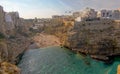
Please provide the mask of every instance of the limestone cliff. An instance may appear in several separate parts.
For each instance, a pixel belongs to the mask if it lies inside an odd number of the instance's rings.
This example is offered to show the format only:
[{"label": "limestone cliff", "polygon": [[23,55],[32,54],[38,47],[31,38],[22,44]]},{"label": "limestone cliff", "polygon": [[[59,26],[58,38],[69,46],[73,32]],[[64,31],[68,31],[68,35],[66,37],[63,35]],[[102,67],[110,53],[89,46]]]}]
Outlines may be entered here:
[{"label": "limestone cliff", "polygon": [[54,26],[51,25],[44,28],[44,32],[50,34],[57,36],[59,38],[60,38],[61,45],[62,45],[71,49],[75,51],[91,55],[91,57],[103,59],[107,59],[106,55],[107,56],[112,56],[119,55],[120,53],[120,21],[116,20],[101,19],[99,20],[91,21],[87,21],[75,22],[74,26],[73,24],[72,26],[69,22],[68,25],[63,25],[65,24],[61,22],[61,24],[56,24],[58,25]]},{"label": "limestone cliff", "polygon": [[30,26],[29,28],[29,23],[28,25],[24,22],[25,20],[19,17],[19,13],[17,12],[6,12],[4,11],[2,6],[0,6],[0,74],[20,74],[20,69],[18,68],[14,65],[12,64],[16,64],[17,61],[18,63],[18,59],[16,57],[20,54],[27,49],[30,44],[30,40],[31,34],[29,34],[29,31],[28,33]]},{"label": "limestone cliff", "polygon": [[2,6],[0,6],[0,32],[4,34],[5,34],[5,22],[4,17],[5,19],[5,13]]},{"label": "limestone cliff", "polygon": [[120,25],[119,23],[120,21],[106,20],[101,20],[97,21],[90,21],[76,22],[74,26],[67,34],[67,36],[65,40],[65,44],[64,44],[65,46],[70,48],[76,51],[92,55],[110,56],[116,55],[120,54]]}]

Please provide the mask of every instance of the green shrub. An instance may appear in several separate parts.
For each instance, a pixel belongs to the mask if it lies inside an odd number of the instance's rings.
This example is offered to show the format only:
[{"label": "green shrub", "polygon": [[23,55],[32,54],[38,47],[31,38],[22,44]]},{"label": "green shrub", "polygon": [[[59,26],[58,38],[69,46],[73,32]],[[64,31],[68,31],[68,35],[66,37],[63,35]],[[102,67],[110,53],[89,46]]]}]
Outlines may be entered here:
[{"label": "green shrub", "polygon": [[12,35],[8,37],[10,38],[8,39],[15,39],[16,37]]},{"label": "green shrub", "polygon": [[4,39],[5,37],[6,36],[2,33],[0,33],[0,39]]}]

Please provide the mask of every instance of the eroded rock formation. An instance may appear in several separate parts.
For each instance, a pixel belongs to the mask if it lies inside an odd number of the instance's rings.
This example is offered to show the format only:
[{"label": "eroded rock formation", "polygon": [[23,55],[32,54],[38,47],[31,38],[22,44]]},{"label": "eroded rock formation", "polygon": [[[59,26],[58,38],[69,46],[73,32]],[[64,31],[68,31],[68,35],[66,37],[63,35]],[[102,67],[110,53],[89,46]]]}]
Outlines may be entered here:
[{"label": "eroded rock formation", "polygon": [[3,62],[1,63],[0,64],[0,74],[20,74],[20,69],[14,65],[7,62]]},{"label": "eroded rock formation", "polygon": [[65,44],[64,44],[65,46],[70,48],[76,51],[92,55],[97,56],[97,55],[106,56],[110,56],[119,55],[120,53],[120,37],[119,39],[120,35],[119,33],[120,31],[120,25],[119,23],[120,21],[106,20],[100,20],[98,21],[90,21],[76,22],[73,28],[69,31],[65,40]]},{"label": "eroded rock formation", "polygon": [[0,6],[0,74],[21,74],[17,72],[19,72],[18,68],[11,64],[16,64],[17,59],[16,58],[17,56],[25,50],[27,49],[30,44],[30,37],[31,37],[28,31],[29,31],[29,26],[27,25],[26,24],[24,21],[25,20],[19,17],[19,13],[17,12],[6,12],[4,11],[2,6]]}]

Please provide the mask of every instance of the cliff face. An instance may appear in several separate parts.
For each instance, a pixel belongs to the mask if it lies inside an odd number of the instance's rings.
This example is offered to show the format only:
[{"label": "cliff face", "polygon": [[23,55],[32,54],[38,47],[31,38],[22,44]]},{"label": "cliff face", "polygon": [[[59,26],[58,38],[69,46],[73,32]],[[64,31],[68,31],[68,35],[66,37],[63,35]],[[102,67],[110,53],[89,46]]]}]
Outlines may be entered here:
[{"label": "cliff face", "polygon": [[5,13],[2,6],[0,6],[0,32],[4,34],[5,34],[5,18],[4,20],[5,16]]},{"label": "cliff face", "polygon": [[25,24],[24,19],[23,19],[19,17],[19,13],[17,12],[6,12],[4,11],[2,6],[0,6],[0,74],[20,74],[20,69],[18,68],[14,65],[12,64],[16,64],[17,60],[18,61],[16,57],[20,54],[27,49],[30,44],[30,36],[28,30],[29,32],[29,25]]},{"label": "cliff face", "polygon": [[92,55],[92,57],[95,57],[97,55],[103,56],[100,58],[104,57],[103,58],[107,56],[118,55],[120,52],[120,41],[119,43],[120,39],[120,21],[116,20],[100,19],[98,20],[88,21],[84,21],[72,23],[73,21],[72,22],[68,21],[70,22],[61,21],[57,20],[51,21],[49,25],[43,27],[43,32],[49,34],[55,35],[56,36],[60,39],[61,45],[65,46],[74,50],[80,52]]},{"label": "cliff face", "polygon": [[120,23],[119,23],[120,21],[106,20],[102,20],[98,21],[90,21],[76,22],[73,28],[74,29],[71,29],[67,35],[67,37],[65,41],[65,44],[64,45],[68,47],[73,49],[74,50],[93,55],[103,55],[107,56],[116,55],[120,53],[120,41],[119,43],[120,37]]},{"label": "cliff face", "polygon": [[19,13],[17,12],[6,12],[4,11],[2,6],[0,6],[0,63],[6,61],[7,61],[11,63],[15,64],[16,58],[16,57],[26,49],[27,49],[30,43],[30,39],[29,30],[30,26],[29,28],[29,24],[26,24],[24,19],[23,19],[19,17]]}]

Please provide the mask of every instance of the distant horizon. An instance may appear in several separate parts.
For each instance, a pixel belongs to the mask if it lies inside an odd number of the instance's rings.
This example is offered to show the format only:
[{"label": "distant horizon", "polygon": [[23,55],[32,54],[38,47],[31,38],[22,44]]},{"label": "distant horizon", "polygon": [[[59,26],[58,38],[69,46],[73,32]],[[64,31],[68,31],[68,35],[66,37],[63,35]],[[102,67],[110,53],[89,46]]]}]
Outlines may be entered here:
[{"label": "distant horizon", "polygon": [[100,0],[102,1],[98,0],[74,0],[76,1],[72,0],[71,1],[69,0],[33,0],[35,1],[31,0],[19,0],[21,1],[15,0],[1,0],[0,5],[3,6],[4,10],[4,11],[9,12],[15,11],[19,12],[20,17],[27,19],[34,19],[35,17],[40,18],[51,18],[53,14],[54,15],[65,15],[70,13],[65,13],[66,11],[77,12],[75,11],[80,11],[86,8],[87,7],[92,8],[96,10],[100,10],[104,9],[113,10],[113,9],[115,10],[120,8],[120,0],[112,1],[114,0]]}]

